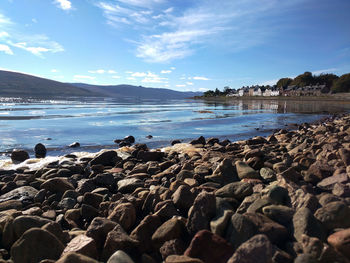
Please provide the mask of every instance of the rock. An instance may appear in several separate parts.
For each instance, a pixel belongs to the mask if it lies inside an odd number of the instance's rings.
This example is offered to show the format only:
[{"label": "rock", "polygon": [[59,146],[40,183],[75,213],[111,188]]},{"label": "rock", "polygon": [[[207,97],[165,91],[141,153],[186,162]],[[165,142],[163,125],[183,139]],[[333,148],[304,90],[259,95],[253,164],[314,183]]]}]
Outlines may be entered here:
[{"label": "rock", "polygon": [[95,217],[92,221],[88,228],[85,235],[94,239],[98,247],[98,250],[102,248],[105,241],[108,233],[118,224],[114,222],[105,218],[99,217]]},{"label": "rock", "polygon": [[47,152],[46,148],[43,144],[39,143],[37,144],[36,144],[34,148],[35,156],[37,158],[45,158]]},{"label": "rock", "polygon": [[16,200],[21,201],[25,203],[32,203],[34,200],[35,195],[38,193],[38,190],[30,186],[23,186],[15,189],[0,196],[0,202],[2,202],[10,200]]},{"label": "rock", "polygon": [[117,186],[118,184],[118,191],[120,191],[122,193],[130,193],[132,192],[139,187],[143,187],[144,186],[144,182],[139,179],[135,178],[129,178],[125,179],[118,181]]},{"label": "rock", "polygon": [[311,255],[306,253],[304,253],[302,254],[297,255],[297,256],[294,261],[294,263],[316,263],[320,262]]},{"label": "rock", "polygon": [[252,185],[246,182],[245,182],[239,181],[241,182],[234,182],[226,185],[219,189],[215,191],[215,195],[218,197],[225,197],[234,198],[241,201],[242,200],[247,196],[251,195],[253,193],[253,189]]},{"label": "rock", "polygon": [[332,190],[336,184],[344,184],[349,182],[350,181],[349,178],[346,173],[342,173],[340,174],[334,175],[326,178],[320,181],[317,185],[320,188],[324,190]]},{"label": "rock", "polygon": [[136,211],[134,207],[131,203],[121,203],[114,208],[112,212],[108,217],[108,219],[120,224],[123,228],[123,229],[127,231],[135,224],[136,218]]},{"label": "rock", "polygon": [[98,261],[91,258],[77,253],[71,252],[70,252],[61,257],[56,263],[99,263]]},{"label": "rock", "polygon": [[338,251],[344,255],[349,259],[350,259],[350,228],[347,229],[338,231],[334,233],[327,238],[327,242],[332,246]]},{"label": "rock", "polygon": [[271,205],[263,207],[262,211],[264,215],[265,215],[271,219],[285,226],[289,225],[289,224],[292,220],[294,213],[294,209],[290,208],[286,206],[280,205]]},{"label": "rock", "polygon": [[185,256],[175,255],[171,255],[166,258],[165,263],[204,263],[204,262],[198,259],[193,258]]},{"label": "rock", "polygon": [[226,228],[234,212],[230,210],[224,210],[223,214],[220,214],[215,217],[210,223],[210,228],[213,233],[218,235],[220,236],[224,236]]},{"label": "rock", "polygon": [[19,163],[24,161],[30,158],[28,152],[24,151],[25,150],[14,149],[11,154],[11,159],[13,163]]},{"label": "rock", "polygon": [[236,173],[235,174],[234,168],[232,165],[232,160],[225,158],[214,171],[212,175],[204,177],[208,180],[211,181],[216,182],[223,185],[224,184],[230,183],[239,180]]},{"label": "rock", "polygon": [[2,202],[0,204],[0,211],[4,211],[12,209],[21,210],[23,206],[22,202],[18,200],[10,200]]},{"label": "rock", "polygon": [[172,240],[166,241],[159,250],[161,254],[163,259],[166,259],[168,256],[173,255],[182,255],[184,252],[186,248],[184,242],[180,239],[174,239]]},{"label": "rock", "polygon": [[47,231],[54,235],[60,240],[62,244],[66,244],[68,240],[69,236],[65,231],[64,233],[59,223],[53,222],[49,222],[51,223],[48,223],[43,226],[42,225],[42,229]]},{"label": "rock", "polygon": [[280,244],[287,239],[288,235],[288,231],[287,231],[286,227],[283,226],[270,219],[264,215],[257,213],[247,213],[243,215],[254,224],[258,233],[261,234],[265,234],[273,244]]},{"label": "rock", "polygon": [[98,164],[106,166],[114,166],[117,162],[122,160],[118,155],[116,151],[112,150],[108,150],[101,153],[96,156],[90,161],[90,165],[98,165]]},{"label": "rock", "polygon": [[24,216],[19,216],[15,218],[12,224],[12,227],[16,238],[17,238],[21,237],[23,233],[32,228],[39,228],[43,226],[48,223],[52,222],[51,220],[40,217],[39,216],[23,215]]},{"label": "rock", "polygon": [[62,254],[63,255],[64,255],[71,252],[75,252],[92,258],[97,259],[98,258],[98,254],[96,245],[95,240],[90,237],[85,236],[87,235],[78,235],[69,242],[66,246]]},{"label": "rock", "polygon": [[74,142],[70,144],[69,147],[72,148],[76,148],[80,147],[80,143],[78,142]]},{"label": "rock", "polygon": [[350,226],[350,220],[347,219],[350,217],[350,209],[345,203],[338,201],[334,202],[332,202],[327,204],[323,207],[319,208],[315,213],[315,217],[325,226],[327,230],[331,230],[335,228],[349,228]]},{"label": "rock", "polygon": [[229,221],[227,229],[225,238],[236,248],[256,234],[257,230],[256,231],[256,226],[247,218],[244,215],[236,213],[231,217],[231,220]]},{"label": "rock", "polygon": [[11,248],[11,255],[15,263],[35,263],[39,262],[44,259],[50,259],[57,260],[60,256],[64,248],[63,244],[52,234],[45,230],[38,228],[32,228],[24,233],[13,245]]},{"label": "rock", "polygon": [[345,165],[346,166],[350,166],[350,151],[347,150],[343,148],[340,148],[338,152],[338,153],[341,158],[341,159]]},{"label": "rock", "polygon": [[219,236],[214,234],[207,230],[201,230],[194,236],[189,246],[185,251],[184,255],[195,258],[199,258],[204,262],[209,262],[226,263],[229,258],[230,258],[234,251],[233,247],[229,244],[226,240]]},{"label": "rock", "polygon": [[139,159],[143,161],[143,162],[154,161],[161,161],[164,156],[164,154],[163,152],[153,151],[146,151],[140,150],[137,155],[137,159]]},{"label": "rock", "polygon": [[210,221],[214,216],[216,212],[216,202],[214,194],[203,191],[196,197],[193,205],[189,211],[188,215],[187,228],[190,234],[194,234],[201,230],[206,229],[210,229],[209,225]]},{"label": "rock", "polygon": [[226,263],[273,263],[272,257],[273,255],[273,250],[272,245],[267,236],[263,235],[255,235],[250,239],[242,244],[235,252],[232,256]]},{"label": "rock", "polygon": [[299,208],[301,209],[297,210],[293,217],[294,236],[297,241],[301,243],[302,242],[302,238],[304,234],[311,237],[316,237],[320,239],[320,240],[324,240],[325,238],[325,234],[321,224],[320,223],[314,216],[311,211],[307,208]]},{"label": "rock", "polygon": [[140,242],[140,249],[147,252],[152,251],[152,236],[153,234],[162,223],[159,216],[155,215],[147,215],[132,232],[130,235],[130,237]]},{"label": "rock", "polygon": [[264,167],[260,169],[260,175],[265,181],[270,182],[275,181],[276,179],[276,175],[274,171],[270,168],[266,167]]},{"label": "rock", "polygon": [[204,145],[206,144],[205,138],[202,136],[200,136],[200,137],[196,139],[191,141],[190,144],[195,145],[201,144]]},{"label": "rock", "polygon": [[171,141],[171,143],[172,147],[173,145],[181,143],[181,141],[179,140],[175,140]]},{"label": "rock", "polygon": [[83,203],[86,204],[90,205],[97,209],[98,209],[100,204],[103,200],[103,195],[98,194],[94,193],[86,192],[83,197]]},{"label": "rock", "polygon": [[130,143],[131,144],[135,143],[135,139],[134,136],[129,135],[129,136],[124,137],[124,139],[123,140]]},{"label": "rock", "polygon": [[76,204],[76,200],[72,198],[71,198],[67,197],[69,198],[64,198],[58,203],[58,207],[62,209],[70,209],[74,208],[75,204]]},{"label": "rock", "polygon": [[267,195],[268,198],[279,204],[283,205],[287,205],[290,203],[290,199],[289,195],[288,190],[283,187],[277,185],[270,188],[270,189]]},{"label": "rock", "polygon": [[117,250],[108,260],[107,263],[134,263],[134,261],[130,258],[128,254],[127,254],[121,250]]},{"label": "rock", "polygon": [[244,162],[242,161],[237,161],[235,164],[237,172],[239,179],[259,179],[261,178],[258,172],[256,171]]},{"label": "rock", "polygon": [[155,248],[160,248],[164,243],[165,242],[173,239],[182,238],[185,232],[185,227],[183,222],[177,218],[172,218],[165,222],[159,227],[157,229],[152,236],[152,242]]},{"label": "rock", "polygon": [[55,177],[57,178],[53,178],[49,179],[41,184],[40,188],[43,189],[44,189],[53,193],[58,193],[62,194],[66,191],[69,190],[73,190],[75,189],[71,183],[65,178],[61,178]]},{"label": "rock", "polygon": [[192,205],[194,201],[194,196],[192,192],[190,187],[185,185],[181,185],[174,193],[172,196],[172,200],[173,200],[175,206],[182,211],[184,211],[186,214],[188,210]]},{"label": "rock", "polygon": [[101,257],[101,261],[102,261],[106,262],[111,256],[115,251],[120,250],[124,251],[126,253],[131,254],[138,253],[139,243],[139,242],[129,237],[126,232],[122,229],[120,225],[117,225],[113,230],[108,233],[103,249]]}]

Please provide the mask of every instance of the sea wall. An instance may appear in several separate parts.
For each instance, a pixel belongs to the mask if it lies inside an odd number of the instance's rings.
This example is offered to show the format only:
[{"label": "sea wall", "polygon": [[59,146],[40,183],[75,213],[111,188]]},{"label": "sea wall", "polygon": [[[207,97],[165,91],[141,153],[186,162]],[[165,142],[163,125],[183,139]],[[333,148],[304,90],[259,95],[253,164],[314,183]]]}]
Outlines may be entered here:
[{"label": "sea wall", "polygon": [[106,150],[90,156],[73,154],[60,158],[30,162],[0,171],[0,204],[1,262],[100,262],[202,262],[206,263],[247,262],[349,262],[350,214],[350,115],[343,114],[325,119],[316,124],[302,124],[295,130],[280,130],[266,138],[258,137],[238,142],[220,141],[214,138],[207,139],[200,137],[189,144],[178,144],[163,149],[149,150],[146,145],[140,144],[118,150]]}]

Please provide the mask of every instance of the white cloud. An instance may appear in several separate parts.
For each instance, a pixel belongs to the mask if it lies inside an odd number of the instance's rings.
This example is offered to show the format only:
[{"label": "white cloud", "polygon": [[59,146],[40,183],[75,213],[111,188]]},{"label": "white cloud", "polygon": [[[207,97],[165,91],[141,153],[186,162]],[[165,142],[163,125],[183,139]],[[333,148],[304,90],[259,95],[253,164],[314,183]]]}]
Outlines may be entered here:
[{"label": "white cloud", "polygon": [[12,55],[14,54],[10,47],[6,45],[2,44],[0,44],[0,52],[4,52],[5,54]]},{"label": "white cloud", "polygon": [[117,72],[113,70],[108,70],[108,74],[116,74]]},{"label": "white cloud", "polygon": [[74,79],[77,79],[82,80],[80,79],[92,80],[96,79],[96,77],[83,75],[74,75]]},{"label": "white cloud", "polygon": [[43,53],[48,53],[46,52],[55,53],[64,51],[63,47],[59,44],[58,43],[53,41],[49,41],[47,37],[42,35],[38,36],[35,36],[27,38],[30,42],[16,42],[8,41],[8,44],[14,47],[16,47],[27,51],[37,56],[42,57],[43,57]]},{"label": "white cloud", "polygon": [[99,69],[97,70],[90,70],[87,72],[94,74],[104,74],[106,71],[103,69]]},{"label": "white cloud", "polygon": [[54,2],[56,5],[58,7],[63,10],[68,10],[72,9],[72,5],[70,1],[66,0],[54,0]]},{"label": "white cloud", "polygon": [[0,13],[0,25],[8,25],[13,24],[11,20],[11,19]]},{"label": "white cloud", "polygon": [[317,75],[331,72],[335,72],[339,69],[335,68],[328,68],[330,69],[326,69],[314,71],[313,70],[312,74]]},{"label": "white cloud", "polygon": [[187,85],[195,85],[191,82],[186,82]]},{"label": "white cloud", "polygon": [[211,80],[209,78],[201,76],[196,76],[192,78],[195,80],[205,80],[203,81]]},{"label": "white cloud", "polygon": [[137,6],[138,7],[149,8],[155,5],[160,4],[165,2],[165,0],[120,0],[118,1],[129,5]]},{"label": "white cloud", "polygon": [[136,80],[135,77],[127,77],[128,81],[129,80],[135,81]]},{"label": "white cloud", "polygon": [[134,72],[130,71],[125,71],[126,74],[132,74]]},{"label": "white cloud", "polygon": [[60,72],[56,69],[52,69],[51,72],[53,73],[55,73]]},{"label": "white cloud", "polygon": [[163,11],[163,12],[167,14],[173,12],[174,8],[173,7],[169,7],[169,8]]},{"label": "white cloud", "polygon": [[31,20],[33,23],[37,23],[38,22],[36,18],[32,18]]},{"label": "white cloud", "polygon": [[277,83],[279,79],[271,79],[273,80],[268,80],[264,82],[263,82],[259,85],[268,85],[272,86],[276,84]]},{"label": "white cloud", "polygon": [[3,31],[1,32],[0,33],[0,38],[8,38],[10,36],[7,32]]},{"label": "white cloud", "polygon": [[180,84],[176,85],[176,87],[186,87],[186,85],[184,84]]},{"label": "white cloud", "polygon": [[131,76],[136,77],[143,77],[147,76],[147,73],[143,72],[135,72],[131,74]]},{"label": "white cloud", "polygon": [[172,70],[173,70],[177,69],[174,67],[169,68]]},{"label": "white cloud", "polygon": [[120,76],[115,75],[111,77],[115,79],[120,79],[122,77]]},{"label": "white cloud", "polygon": [[169,74],[173,71],[171,70],[163,70],[162,69],[161,74]]}]

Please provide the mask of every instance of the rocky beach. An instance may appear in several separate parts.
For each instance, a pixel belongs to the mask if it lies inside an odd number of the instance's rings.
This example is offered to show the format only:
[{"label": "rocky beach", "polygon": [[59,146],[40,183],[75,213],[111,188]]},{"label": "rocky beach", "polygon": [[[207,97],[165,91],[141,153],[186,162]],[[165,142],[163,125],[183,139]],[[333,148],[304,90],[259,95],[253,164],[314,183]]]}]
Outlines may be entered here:
[{"label": "rocky beach", "polygon": [[259,136],[243,141],[234,142],[201,136],[187,144],[177,143],[170,147],[150,150],[145,144],[128,145],[133,141],[117,150],[105,150],[91,155],[71,154],[59,158],[45,157],[45,147],[37,146],[35,151],[40,158],[30,159],[27,153],[19,151],[13,153],[12,159],[18,163],[0,171],[0,262],[29,263],[73,262],[80,263],[106,262],[111,263],[151,263],[155,262],[178,263],[231,263],[350,262],[350,114],[338,114],[313,124],[303,123],[294,130],[281,129],[266,137]]}]

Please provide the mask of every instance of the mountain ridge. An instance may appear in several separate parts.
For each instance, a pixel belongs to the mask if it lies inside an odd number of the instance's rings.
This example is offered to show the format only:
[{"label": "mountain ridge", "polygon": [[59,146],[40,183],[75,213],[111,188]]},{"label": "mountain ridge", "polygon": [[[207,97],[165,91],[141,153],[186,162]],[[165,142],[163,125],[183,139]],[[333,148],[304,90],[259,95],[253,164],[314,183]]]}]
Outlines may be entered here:
[{"label": "mountain ridge", "polygon": [[41,98],[74,97],[110,97],[124,99],[122,98],[145,99],[183,99],[192,97],[202,95],[202,92],[183,92],[162,88],[154,88],[130,85],[126,84],[112,85],[94,85],[82,83],[65,83],[31,75],[17,72],[0,70],[0,96],[7,97]]}]

